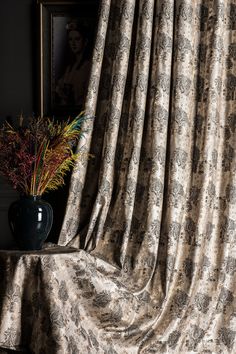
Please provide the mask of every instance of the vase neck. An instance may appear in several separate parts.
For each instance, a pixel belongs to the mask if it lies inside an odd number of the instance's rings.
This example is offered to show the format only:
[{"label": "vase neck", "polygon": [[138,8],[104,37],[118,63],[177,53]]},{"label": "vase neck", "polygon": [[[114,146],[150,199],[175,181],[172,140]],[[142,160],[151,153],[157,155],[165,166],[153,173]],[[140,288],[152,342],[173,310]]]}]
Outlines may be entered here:
[{"label": "vase neck", "polygon": [[40,200],[41,199],[41,195],[21,195],[20,198],[32,200],[37,201],[35,200]]}]

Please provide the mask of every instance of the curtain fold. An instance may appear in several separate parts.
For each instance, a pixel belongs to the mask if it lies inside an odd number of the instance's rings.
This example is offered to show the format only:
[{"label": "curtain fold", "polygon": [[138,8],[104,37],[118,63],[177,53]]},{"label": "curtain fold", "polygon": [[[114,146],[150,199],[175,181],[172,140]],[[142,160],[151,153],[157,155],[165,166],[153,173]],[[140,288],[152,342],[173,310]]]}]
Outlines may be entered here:
[{"label": "curtain fold", "polygon": [[[236,112],[236,0],[175,0],[101,0],[98,26],[86,107],[88,113],[96,117],[88,123],[88,133],[79,147],[95,156],[87,161],[78,161],[72,176],[66,214],[58,244],[82,248],[99,262],[103,262],[101,281],[98,287],[104,289],[111,300],[103,306],[111,325],[104,327],[103,343],[114,342],[112,353],[236,353],[235,289],[236,251]],[[96,331],[98,319],[102,318],[101,312],[88,303],[89,325]],[[119,295],[119,290],[106,285],[105,279],[122,284],[126,292]],[[132,315],[122,323],[122,307],[131,309]],[[121,317],[114,315],[114,300],[118,295]],[[106,343],[98,353],[107,352]]]}]

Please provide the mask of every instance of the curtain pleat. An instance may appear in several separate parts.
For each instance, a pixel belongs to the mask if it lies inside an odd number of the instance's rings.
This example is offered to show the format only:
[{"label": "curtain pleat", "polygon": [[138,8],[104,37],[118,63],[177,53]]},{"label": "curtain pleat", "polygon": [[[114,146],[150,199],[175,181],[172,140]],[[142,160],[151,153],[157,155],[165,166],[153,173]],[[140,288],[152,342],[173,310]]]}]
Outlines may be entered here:
[{"label": "curtain pleat", "polygon": [[[86,113],[96,116],[87,123],[89,131],[78,147],[92,154],[92,158],[79,161],[73,171],[66,213],[59,241],[59,245],[68,245],[84,249],[97,262],[103,262],[100,284],[96,283],[97,287],[107,292],[112,300],[103,306],[109,318],[109,325],[98,329],[97,321],[102,318],[101,312],[88,303],[89,325],[98,330],[103,342],[98,353],[104,353],[110,339],[113,344],[111,353],[234,353],[236,349],[235,291],[236,249],[236,155],[236,0],[175,0],[101,0],[98,26],[86,107]],[[116,319],[113,306],[118,295],[121,314]],[[126,294],[110,285],[106,286],[106,281],[122,284]],[[132,313],[131,318],[124,317],[127,307]]]}]

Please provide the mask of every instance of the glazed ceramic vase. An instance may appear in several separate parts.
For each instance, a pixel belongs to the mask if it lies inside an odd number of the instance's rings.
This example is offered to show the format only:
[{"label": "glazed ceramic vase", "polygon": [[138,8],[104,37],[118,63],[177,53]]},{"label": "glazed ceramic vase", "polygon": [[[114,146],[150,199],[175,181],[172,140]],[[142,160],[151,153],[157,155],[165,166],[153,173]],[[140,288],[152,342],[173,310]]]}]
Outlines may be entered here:
[{"label": "glazed ceramic vase", "polygon": [[51,229],[53,221],[53,211],[51,205],[47,202],[42,199],[41,200],[41,196],[21,196],[20,199],[12,203],[9,208],[8,212],[8,216],[10,228],[16,243],[20,250],[40,250],[43,244],[47,238]]}]

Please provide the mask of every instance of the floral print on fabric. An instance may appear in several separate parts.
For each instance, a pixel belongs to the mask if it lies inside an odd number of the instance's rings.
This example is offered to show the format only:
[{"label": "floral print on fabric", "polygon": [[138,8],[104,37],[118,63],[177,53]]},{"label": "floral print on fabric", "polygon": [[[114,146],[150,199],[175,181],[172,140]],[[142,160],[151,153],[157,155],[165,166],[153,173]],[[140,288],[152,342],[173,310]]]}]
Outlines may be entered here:
[{"label": "floral print on fabric", "polygon": [[[73,172],[66,213],[59,241],[65,252],[54,251],[49,254],[15,254],[1,253],[0,258],[0,308],[2,313],[0,325],[0,347],[14,348],[27,347],[34,353],[72,354],[182,354],[186,353],[209,354],[234,354],[236,350],[236,194],[235,190],[236,180],[236,61],[235,56],[236,34],[236,0],[176,0],[101,0],[86,110],[97,117],[88,123],[90,132],[80,144],[85,151],[94,155],[93,159],[78,162]],[[75,251],[67,252],[69,246],[75,247]]]},{"label": "floral print on fabric", "polygon": [[[230,353],[236,351],[235,332],[235,274],[236,254],[235,243],[236,197],[235,190],[236,154],[235,83],[236,71],[235,48],[236,39],[235,14],[236,5],[235,1],[146,0],[134,1],[130,0],[114,1],[101,1],[101,12],[93,65],[93,76],[99,83],[99,89],[87,98],[87,109],[96,112],[97,118],[91,131],[91,150],[96,160],[88,164],[83,174],[74,172],[64,225],[61,232],[60,243],[82,248],[105,263],[117,267],[117,279],[128,288],[131,294],[138,294],[139,304],[135,319],[130,319],[130,326],[141,329],[134,330],[136,342],[119,350],[137,353]],[[86,180],[82,189],[74,195],[73,188],[80,184],[86,172]],[[129,331],[129,327],[122,330],[118,337],[126,336]],[[148,308],[142,313],[143,298]],[[72,216],[74,224],[66,224]]]}]

